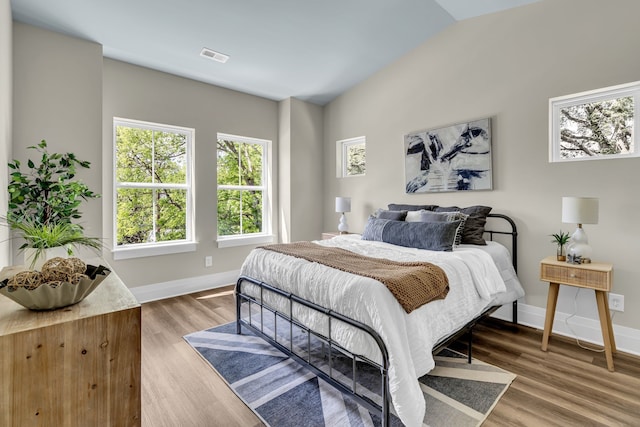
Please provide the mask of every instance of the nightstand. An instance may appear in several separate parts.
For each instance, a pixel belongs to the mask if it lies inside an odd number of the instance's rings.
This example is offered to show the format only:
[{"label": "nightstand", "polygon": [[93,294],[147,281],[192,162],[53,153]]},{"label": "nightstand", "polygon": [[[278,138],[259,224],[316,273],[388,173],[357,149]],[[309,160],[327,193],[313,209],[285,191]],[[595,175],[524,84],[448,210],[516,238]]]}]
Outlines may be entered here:
[{"label": "nightstand", "polygon": [[322,235],[322,240],[330,239],[339,235],[344,234],[351,234],[349,233],[342,233],[338,231],[334,231],[336,232],[323,232]]},{"label": "nightstand", "polygon": [[598,309],[608,370],[614,372],[613,354],[617,353],[608,302],[608,292],[612,289],[613,269],[612,264],[606,263],[571,264],[556,260],[555,255],[542,260],[540,264],[540,280],[549,282],[549,289],[541,350],[546,351],[553,324],[560,284],[590,289],[594,289]]}]

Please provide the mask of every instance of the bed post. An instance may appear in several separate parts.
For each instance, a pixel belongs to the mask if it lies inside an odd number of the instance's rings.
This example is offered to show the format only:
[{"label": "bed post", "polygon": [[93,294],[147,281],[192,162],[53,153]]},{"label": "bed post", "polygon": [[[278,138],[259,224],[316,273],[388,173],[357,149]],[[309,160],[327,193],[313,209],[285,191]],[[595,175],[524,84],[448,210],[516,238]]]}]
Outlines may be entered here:
[{"label": "bed post", "polygon": [[242,278],[240,278],[237,282],[235,290],[236,310],[236,334],[240,335],[241,333],[241,299],[240,295],[241,291],[241,286]]}]

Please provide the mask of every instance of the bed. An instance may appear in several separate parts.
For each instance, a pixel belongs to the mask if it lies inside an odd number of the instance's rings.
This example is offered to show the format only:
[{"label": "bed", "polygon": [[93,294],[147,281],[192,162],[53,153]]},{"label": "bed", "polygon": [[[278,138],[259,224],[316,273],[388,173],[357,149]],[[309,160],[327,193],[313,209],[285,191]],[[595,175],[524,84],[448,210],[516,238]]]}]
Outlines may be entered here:
[{"label": "bed", "polygon": [[[506,215],[486,213],[491,225],[482,228],[487,245],[458,244],[453,251],[435,251],[395,245],[384,241],[363,240],[361,235],[344,235],[314,243],[327,247],[336,247],[375,258],[384,258],[400,261],[426,261],[441,267],[449,279],[449,292],[445,298],[433,301],[407,313],[384,285],[372,279],[333,269],[320,264],[261,248],[254,249],[244,263],[236,287],[237,333],[244,327],[261,336],[343,392],[352,396],[369,410],[380,413],[382,426],[389,425],[391,410],[407,426],[422,425],[425,404],[417,379],[434,368],[433,354],[464,333],[470,334],[476,322],[506,304],[513,304],[513,322],[517,322],[517,299],[525,294],[516,276],[517,260],[517,230],[514,222]],[[379,374],[379,396],[373,395],[358,384],[363,373],[359,365],[374,367]],[[334,354],[351,359],[353,368],[349,375],[333,366]],[[471,341],[469,337],[469,361],[471,357]]]}]

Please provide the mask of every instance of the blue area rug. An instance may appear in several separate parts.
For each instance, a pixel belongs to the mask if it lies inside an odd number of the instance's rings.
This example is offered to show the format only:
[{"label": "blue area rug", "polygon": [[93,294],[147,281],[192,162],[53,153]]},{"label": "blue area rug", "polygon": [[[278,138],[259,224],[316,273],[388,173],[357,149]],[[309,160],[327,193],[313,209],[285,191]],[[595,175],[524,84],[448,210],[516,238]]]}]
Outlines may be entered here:
[{"label": "blue area rug", "polygon": [[[183,338],[214,368],[240,398],[268,425],[273,427],[358,426],[381,426],[379,417],[356,403],[348,396],[344,395],[290,358],[244,328],[242,335],[236,335],[235,322],[203,331],[192,333]],[[442,426],[477,426],[481,424],[514,379],[516,375],[474,359],[472,364],[468,364],[465,355],[445,349],[436,356],[436,369],[419,379],[425,397],[427,409],[424,425],[433,427]],[[379,381],[368,365],[364,364],[358,368],[359,385],[369,390],[368,397],[379,402]],[[341,371],[347,373],[352,367],[344,357],[346,365],[341,367],[341,355],[334,355],[332,363],[339,376]],[[402,426],[398,418],[392,415],[392,426]]]}]

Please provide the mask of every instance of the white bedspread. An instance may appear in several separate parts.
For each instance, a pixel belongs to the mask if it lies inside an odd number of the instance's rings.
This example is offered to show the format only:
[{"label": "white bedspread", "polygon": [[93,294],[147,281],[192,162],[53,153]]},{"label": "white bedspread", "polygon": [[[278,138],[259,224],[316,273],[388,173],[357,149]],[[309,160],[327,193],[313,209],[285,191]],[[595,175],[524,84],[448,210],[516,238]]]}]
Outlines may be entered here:
[{"label": "white bedspread", "polygon": [[[422,426],[425,410],[425,402],[417,379],[430,371],[435,365],[432,354],[433,347],[443,338],[458,330],[498,299],[509,293],[517,298],[524,294],[515,274],[502,260],[498,269],[492,257],[497,253],[503,253],[498,243],[490,242],[488,247],[463,246],[452,252],[437,252],[401,247],[381,242],[361,241],[359,235],[346,235],[315,242],[322,245],[340,247],[363,255],[402,261],[428,261],[441,267],[449,278],[450,292],[444,300],[436,300],[407,314],[385,286],[378,281],[329,268],[319,264],[262,249],[253,250],[242,266],[241,274],[259,280],[371,326],[385,342],[389,355],[389,386],[395,412],[407,427]],[[334,327],[332,337],[349,350],[379,362],[381,358],[377,347],[371,338],[348,327]],[[317,314],[312,314],[302,307],[294,307],[294,318],[322,333],[326,333],[326,320]],[[283,301],[265,296],[265,302],[288,314],[288,308]],[[508,278],[510,284],[508,293],[503,277]],[[508,251],[503,251],[509,261]]]}]

